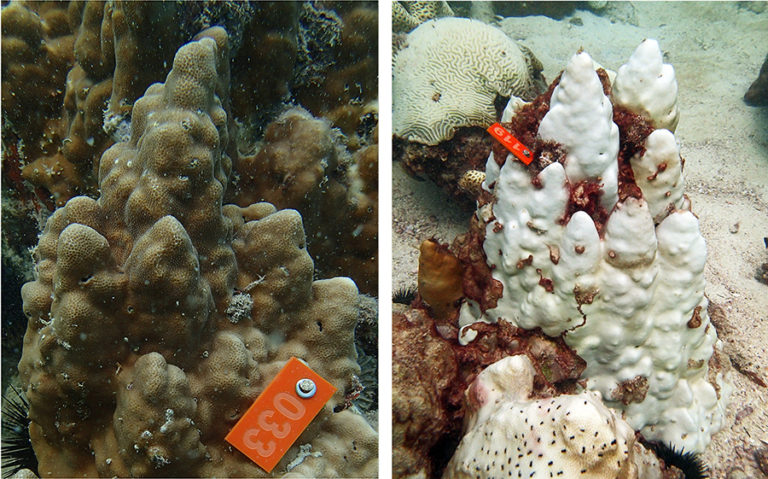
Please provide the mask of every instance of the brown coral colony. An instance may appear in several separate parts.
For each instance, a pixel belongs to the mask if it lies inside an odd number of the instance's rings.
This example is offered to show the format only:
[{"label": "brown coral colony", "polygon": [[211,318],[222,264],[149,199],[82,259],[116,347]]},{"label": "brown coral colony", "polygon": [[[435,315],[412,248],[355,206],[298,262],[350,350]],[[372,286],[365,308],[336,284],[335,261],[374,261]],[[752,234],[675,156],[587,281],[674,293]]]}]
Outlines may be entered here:
[{"label": "brown coral colony", "polygon": [[[21,289],[26,332],[18,368],[20,385],[29,403],[29,433],[41,476],[100,477],[268,477],[267,472],[224,441],[226,435],[292,356],[300,359],[334,386],[336,392],[279,460],[273,476],[322,477],[374,477],[377,470],[377,432],[354,405],[365,381],[354,338],[357,321],[374,310],[359,291],[376,292],[378,158],[375,29],[378,11],[371,5],[295,4],[117,2],[15,2],[3,7],[3,194],[33,204],[46,226],[34,248],[34,276]],[[319,76],[330,64],[346,67],[321,86],[306,83],[291,93],[299,36],[321,35],[310,24],[319,18],[332,21],[340,34],[326,63],[304,51],[303,66]],[[231,45],[263,46],[261,42],[286,54],[285,68],[255,74],[249,61],[232,70]],[[321,99],[305,109],[286,105],[290,93]],[[234,28],[207,27],[211,14]],[[58,207],[46,221],[44,211],[50,196]],[[345,85],[359,85],[358,93],[334,94]],[[176,28],[157,28],[170,19]]]}]

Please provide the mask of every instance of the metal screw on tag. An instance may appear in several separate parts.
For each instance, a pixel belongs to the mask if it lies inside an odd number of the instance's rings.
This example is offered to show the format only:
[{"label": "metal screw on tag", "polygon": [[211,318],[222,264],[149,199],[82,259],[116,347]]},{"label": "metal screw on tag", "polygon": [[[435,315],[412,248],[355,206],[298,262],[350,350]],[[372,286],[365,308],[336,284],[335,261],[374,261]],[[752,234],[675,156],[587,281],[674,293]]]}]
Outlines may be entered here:
[{"label": "metal screw on tag", "polygon": [[531,156],[531,152],[527,149],[523,151],[523,153],[526,157],[530,157]]},{"label": "metal screw on tag", "polygon": [[317,389],[315,384],[313,380],[306,378],[304,378],[299,380],[296,384],[296,392],[300,397],[305,399],[313,397],[315,394]]}]

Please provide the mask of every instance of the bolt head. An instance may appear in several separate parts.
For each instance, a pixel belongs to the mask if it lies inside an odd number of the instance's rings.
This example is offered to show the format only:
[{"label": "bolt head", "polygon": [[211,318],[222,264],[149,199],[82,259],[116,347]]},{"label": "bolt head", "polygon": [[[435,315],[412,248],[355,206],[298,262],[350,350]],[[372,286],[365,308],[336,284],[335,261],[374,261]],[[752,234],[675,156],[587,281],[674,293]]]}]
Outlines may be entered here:
[{"label": "bolt head", "polygon": [[317,389],[316,385],[312,379],[304,378],[299,380],[296,384],[296,391],[299,396],[306,399],[314,396]]}]

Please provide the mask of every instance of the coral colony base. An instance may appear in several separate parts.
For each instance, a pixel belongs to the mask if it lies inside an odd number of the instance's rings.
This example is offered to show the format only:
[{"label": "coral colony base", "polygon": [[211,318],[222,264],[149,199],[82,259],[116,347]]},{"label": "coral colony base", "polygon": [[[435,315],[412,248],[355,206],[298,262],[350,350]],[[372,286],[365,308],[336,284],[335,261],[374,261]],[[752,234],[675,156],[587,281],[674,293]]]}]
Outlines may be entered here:
[{"label": "coral colony base", "polygon": [[42,477],[182,476],[187,477],[265,477],[266,473],[223,440],[227,433],[290,357],[299,357],[338,390],[271,473],[278,477],[375,477],[377,436],[362,416],[347,408],[359,374],[353,336],[360,307],[357,288],[347,277],[313,281],[313,262],[308,254],[301,216],[294,210],[277,211],[271,204],[221,205],[232,168],[230,135],[228,37],[219,27],[206,30],[177,52],[165,83],[152,84],[133,106],[130,137],[106,150],[99,163],[99,199],[75,196],[50,217],[35,252],[36,278],[21,290],[28,326],[18,372],[29,404],[30,434]]},{"label": "coral colony base", "polygon": [[[677,458],[685,469],[705,473],[706,468],[682,453],[701,453],[722,425],[730,391],[727,375],[730,366],[709,319],[702,273],[706,257],[705,244],[683,189],[682,162],[673,134],[678,116],[674,70],[664,63],[657,41],[645,40],[615,76],[595,64],[586,52],[576,53],[548,91],[527,104],[513,97],[502,118],[502,125],[533,152],[533,161],[527,167],[497,142],[483,172],[473,175],[479,193],[470,231],[458,237],[450,247],[427,241],[421,248],[418,295],[409,308],[395,307],[393,375],[396,383],[404,371],[419,367],[435,370],[431,383],[400,388],[407,399],[393,402],[395,445],[395,474],[402,476],[443,474],[446,479],[543,474],[547,477],[643,478],[674,477]],[[462,437],[449,461],[435,452]],[[423,420],[421,401],[436,411],[431,424]],[[428,437],[414,432],[414,420],[430,432]],[[457,431],[455,423],[463,419],[465,427]],[[409,350],[407,337],[419,344]]]}]

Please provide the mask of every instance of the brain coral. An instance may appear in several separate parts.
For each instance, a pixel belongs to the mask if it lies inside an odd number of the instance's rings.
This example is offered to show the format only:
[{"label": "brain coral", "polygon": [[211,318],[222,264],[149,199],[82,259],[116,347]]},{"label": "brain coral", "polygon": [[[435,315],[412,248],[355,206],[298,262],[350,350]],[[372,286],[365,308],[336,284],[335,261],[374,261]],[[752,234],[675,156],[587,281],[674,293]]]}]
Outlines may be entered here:
[{"label": "brain coral", "polygon": [[453,136],[457,128],[465,126],[488,126],[497,118],[494,104],[495,96],[531,98],[536,94],[532,68],[537,62],[527,49],[523,49],[499,29],[478,21],[462,18],[444,18],[425,22],[407,36],[407,46],[395,54],[393,69],[393,133],[399,137],[429,145],[434,145]]},{"label": "brain coral", "polygon": [[[472,301],[463,306],[461,322],[464,326],[480,319],[492,322],[503,320],[526,329],[541,328],[547,335],[560,336],[588,363],[584,374],[588,388],[600,392],[608,406],[621,409],[630,425],[650,439],[663,441],[689,451],[702,451],[722,424],[729,389],[718,369],[718,338],[708,319],[703,274],[707,250],[696,219],[680,191],[682,166],[671,131],[647,129],[645,134],[631,135],[630,130],[643,130],[651,121],[609,101],[599,83],[608,80],[596,73],[588,55],[582,52],[572,57],[551,97],[550,107],[541,120],[532,148],[540,152],[545,140],[556,140],[566,152],[558,158],[541,153],[528,168],[498,148],[487,162],[484,187],[494,200],[481,202],[476,216],[485,223],[484,250],[493,279],[504,290],[498,302],[479,315]],[[548,100],[546,95],[523,107],[508,125],[519,139],[532,133],[527,130]],[[637,82],[655,90],[657,83]],[[656,62],[648,62],[649,71],[655,71]],[[579,82],[592,87],[571,88]]]},{"label": "brain coral", "polygon": [[[229,141],[226,82],[228,74],[227,35],[222,28],[212,28],[178,51],[165,83],[152,85],[133,107],[131,137],[105,151],[99,164],[100,198],[74,197],[51,216],[36,248],[37,276],[21,290],[28,327],[19,372],[30,406],[30,433],[42,476],[111,476],[264,477],[266,473],[224,441],[224,436],[290,356],[300,357],[339,389],[271,474],[288,477],[368,477],[376,475],[376,434],[360,415],[344,408],[345,393],[352,390],[359,370],[352,336],[358,313],[358,292],[353,282],[343,277],[313,282],[313,261],[308,255],[300,214],[293,210],[277,211],[272,205],[260,203],[242,207],[221,204],[232,167],[226,151]],[[236,290],[251,297],[251,309],[241,316],[226,315]]]}]

